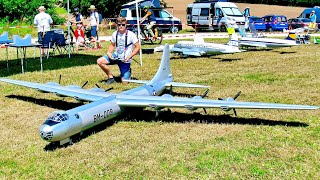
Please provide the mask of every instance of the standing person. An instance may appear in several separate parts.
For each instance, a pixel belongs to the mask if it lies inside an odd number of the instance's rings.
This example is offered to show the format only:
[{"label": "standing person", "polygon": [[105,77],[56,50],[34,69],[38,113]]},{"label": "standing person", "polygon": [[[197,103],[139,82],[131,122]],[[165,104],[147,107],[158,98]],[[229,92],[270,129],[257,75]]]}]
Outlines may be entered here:
[{"label": "standing person", "polygon": [[316,33],[316,18],[317,18],[314,10],[313,9],[310,15],[310,17],[311,23],[310,21],[309,27],[307,33],[308,34],[310,29],[314,29],[314,33]]},{"label": "standing person", "polygon": [[[46,10],[44,6],[41,6],[38,8],[39,12],[35,17],[34,19],[34,23],[37,27],[38,37],[38,42],[41,43],[42,43],[42,39],[43,39],[46,32],[49,31],[50,31],[50,24],[53,24],[53,21],[50,15],[46,13],[45,14],[45,9]],[[41,48],[41,52],[43,55],[43,51]]]},{"label": "standing person", "polygon": [[89,9],[90,11],[90,19],[91,33],[91,37],[94,42],[94,50],[96,50],[98,46],[97,39],[97,33],[99,29],[98,24],[99,26],[99,16],[98,12],[95,11],[96,9],[94,5],[91,5]]},{"label": "standing person", "polygon": [[82,23],[83,25],[83,17],[81,13],[79,12],[79,8],[75,7],[77,8],[74,8],[75,15],[75,19],[76,23]]},{"label": "standing person", "polygon": [[154,39],[157,38],[154,33],[152,29],[153,27],[156,23],[156,19],[154,13],[150,8],[149,10],[149,6],[144,6],[144,8],[143,8],[145,13],[146,13],[144,17],[140,20],[140,23],[144,22],[146,19],[147,23],[147,29],[150,34]]},{"label": "standing person", "polygon": [[136,36],[132,31],[127,30],[127,21],[124,17],[119,17],[116,22],[117,24],[117,31],[113,32],[110,46],[109,46],[107,54],[97,59],[97,63],[103,71],[107,74],[108,78],[105,80],[106,84],[110,84],[115,82],[113,75],[111,72],[109,65],[117,64],[120,70],[122,83],[124,79],[128,80],[131,76],[131,71],[130,66],[133,56],[137,54],[140,49],[140,45]]}]

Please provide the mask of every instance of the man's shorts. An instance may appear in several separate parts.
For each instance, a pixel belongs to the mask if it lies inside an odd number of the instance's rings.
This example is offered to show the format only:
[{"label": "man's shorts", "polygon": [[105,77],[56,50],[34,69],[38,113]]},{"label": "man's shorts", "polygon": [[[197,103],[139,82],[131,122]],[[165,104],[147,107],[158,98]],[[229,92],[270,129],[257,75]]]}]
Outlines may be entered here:
[{"label": "man's shorts", "polygon": [[42,36],[44,36],[43,32],[38,32],[38,43],[42,43],[42,38],[43,40]]},{"label": "man's shorts", "polygon": [[91,26],[91,35],[92,37],[96,37],[97,35],[97,26]]},{"label": "man's shorts", "polygon": [[[106,55],[104,55],[104,57],[110,66],[111,65],[117,64],[120,70],[120,74],[121,78],[128,80],[130,79],[131,75],[130,67],[131,63],[126,63],[120,60],[116,60],[108,59],[110,58]],[[113,57],[117,58],[116,54],[113,54]]]},{"label": "man's shorts", "polygon": [[309,27],[309,28],[314,29],[316,28],[316,23],[310,22]]}]

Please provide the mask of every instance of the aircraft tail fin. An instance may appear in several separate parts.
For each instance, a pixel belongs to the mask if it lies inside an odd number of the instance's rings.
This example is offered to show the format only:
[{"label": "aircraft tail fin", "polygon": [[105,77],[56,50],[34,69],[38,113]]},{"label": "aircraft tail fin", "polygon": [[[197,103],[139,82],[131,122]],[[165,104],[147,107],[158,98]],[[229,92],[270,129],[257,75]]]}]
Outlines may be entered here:
[{"label": "aircraft tail fin", "polygon": [[157,72],[153,78],[148,84],[152,84],[165,80],[169,78],[172,78],[172,76],[170,68],[170,51],[169,46],[170,45],[166,44],[163,50],[163,53],[161,61],[159,68]]},{"label": "aircraft tail fin", "polygon": [[238,41],[239,37],[236,33],[233,33],[231,36],[231,37],[228,43],[226,44],[230,46],[234,46],[238,47],[239,45],[239,39]]}]

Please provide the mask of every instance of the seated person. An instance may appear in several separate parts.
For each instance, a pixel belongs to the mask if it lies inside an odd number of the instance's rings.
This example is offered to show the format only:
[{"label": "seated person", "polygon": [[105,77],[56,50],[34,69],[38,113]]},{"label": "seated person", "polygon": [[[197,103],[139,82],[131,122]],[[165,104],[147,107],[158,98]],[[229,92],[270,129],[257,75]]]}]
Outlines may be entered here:
[{"label": "seated person", "polygon": [[86,44],[85,46],[85,41],[84,37],[85,38],[83,29],[82,28],[82,23],[78,23],[77,25],[77,29],[75,30],[74,34],[76,38],[76,52],[78,52],[78,48],[80,44],[81,45],[85,47],[86,50],[87,48]]},{"label": "seated person", "polygon": [[107,75],[107,79],[105,80],[106,84],[110,84],[115,82],[114,78],[109,65],[116,64],[119,66],[121,79],[124,84],[123,79],[129,80],[131,76],[130,66],[133,56],[137,54],[140,49],[140,46],[136,34],[131,31],[127,30],[126,19],[120,16],[117,20],[117,30],[112,35],[111,43],[108,49],[107,54],[97,59],[97,63],[100,67]]}]

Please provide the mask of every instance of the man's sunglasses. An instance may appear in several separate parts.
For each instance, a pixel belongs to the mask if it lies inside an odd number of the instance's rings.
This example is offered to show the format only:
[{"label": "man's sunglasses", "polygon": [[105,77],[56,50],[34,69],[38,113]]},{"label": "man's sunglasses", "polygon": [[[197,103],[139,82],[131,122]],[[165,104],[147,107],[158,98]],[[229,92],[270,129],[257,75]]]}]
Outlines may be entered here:
[{"label": "man's sunglasses", "polygon": [[119,26],[126,26],[126,24],[116,24]]}]

